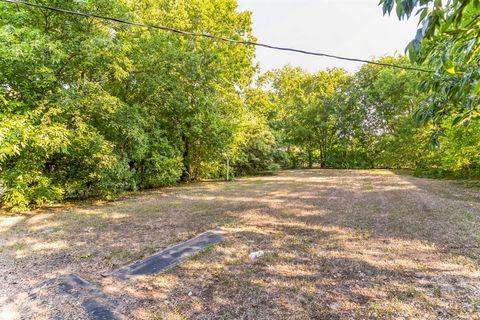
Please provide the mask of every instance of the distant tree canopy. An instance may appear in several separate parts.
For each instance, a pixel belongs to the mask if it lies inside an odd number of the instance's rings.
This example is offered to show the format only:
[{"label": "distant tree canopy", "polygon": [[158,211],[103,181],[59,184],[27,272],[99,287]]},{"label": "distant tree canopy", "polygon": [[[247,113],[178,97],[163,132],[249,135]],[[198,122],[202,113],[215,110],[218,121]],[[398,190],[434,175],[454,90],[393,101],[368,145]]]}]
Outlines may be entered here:
[{"label": "distant tree canopy", "polygon": [[[225,177],[227,157],[236,175],[253,174],[283,168],[313,167],[332,168],[408,168],[435,176],[456,175],[480,176],[480,120],[467,126],[451,125],[471,121],[477,112],[478,70],[472,67],[478,56],[477,39],[467,32],[461,38],[472,44],[472,53],[465,53],[457,39],[474,16],[475,4],[467,4],[451,26],[460,30],[427,33],[413,45],[413,63],[422,61],[434,63],[442,49],[441,44],[456,43],[446,53],[447,58],[431,77],[424,78],[417,73],[367,64],[354,75],[339,68],[311,73],[290,66],[259,75],[253,62],[255,48],[205,39],[185,37],[152,29],[141,28],[1,3],[0,8],[0,175],[0,186],[5,189],[0,199],[3,205],[20,210],[54,201],[95,196],[112,197],[124,191],[152,188],[195,179]],[[184,30],[221,35],[229,38],[254,40],[250,12],[238,12],[236,0],[124,0],[102,1],[90,0],[70,2],[45,0],[43,4],[141,22],[160,24]],[[405,58],[383,57],[380,62],[408,65],[412,63]],[[442,126],[444,136],[437,135],[438,147],[431,149],[430,136]],[[412,14],[407,7],[399,11],[400,16]],[[421,125],[413,119],[417,116],[427,120]]]},{"label": "distant tree canopy", "polygon": [[[259,86],[265,90],[256,93],[270,98],[275,107],[269,106],[268,111],[270,127],[286,154],[283,158],[288,160],[282,165],[297,167],[360,168],[381,168],[414,169],[417,173],[439,177],[448,176],[480,176],[480,122],[472,122],[468,127],[452,125],[457,117],[453,115],[443,118],[444,135],[438,138],[438,145],[431,145],[431,135],[436,129],[434,124],[420,124],[414,119],[419,107],[427,101],[428,93],[419,92],[418,88],[422,81],[416,72],[406,71],[374,65],[364,65],[358,72],[352,75],[336,69],[311,74],[300,69],[287,66],[281,70],[270,72],[259,79]],[[379,62],[408,66],[410,62],[405,58],[383,57]]]}]

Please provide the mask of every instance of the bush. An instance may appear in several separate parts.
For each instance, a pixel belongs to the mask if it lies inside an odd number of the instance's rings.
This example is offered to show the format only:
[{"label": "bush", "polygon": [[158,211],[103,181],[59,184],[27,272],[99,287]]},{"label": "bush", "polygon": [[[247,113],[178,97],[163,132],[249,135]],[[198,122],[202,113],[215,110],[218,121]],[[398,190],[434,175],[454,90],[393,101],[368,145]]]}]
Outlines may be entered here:
[{"label": "bush", "polygon": [[267,170],[268,171],[273,173],[274,172],[281,170],[281,166],[279,164],[275,163],[272,163],[268,165]]},{"label": "bush", "polygon": [[145,160],[137,177],[140,188],[154,188],[173,184],[177,182],[182,173],[183,167],[183,163],[181,157],[171,158],[157,154]]},{"label": "bush", "polygon": [[61,200],[63,196],[63,189],[54,184],[52,180],[44,175],[39,171],[27,171],[20,167],[15,168],[4,175],[2,184],[5,188],[2,201],[7,207],[11,207],[15,211],[22,211],[27,210],[30,205],[43,205],[53,201]]},{"label": "bush", "polygon": [[234,163],[236,173],[239,175],[247,175],[267,171],[269,166],[273,164],[275,149],[275,139],[272,133],[265,129],[257,128],[251,132],[246,142],[242,148],[240,157]]}]

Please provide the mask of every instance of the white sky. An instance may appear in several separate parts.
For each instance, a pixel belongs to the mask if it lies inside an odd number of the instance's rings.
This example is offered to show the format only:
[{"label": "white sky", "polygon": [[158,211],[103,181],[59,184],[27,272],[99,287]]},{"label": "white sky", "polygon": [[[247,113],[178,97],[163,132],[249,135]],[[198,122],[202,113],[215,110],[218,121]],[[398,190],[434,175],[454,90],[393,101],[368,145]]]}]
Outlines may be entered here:
[{"label": "white sky", "polygon": [[[396,15],[384,16],[378,0],[238,0],[240,12],[247,10],[253,12],[253,31],[259,42],[270,44],[357,58],[368,59],[388,54],[403,53],[408,43],[415,35],[418,20],[398,21]],[[316,71],[330,67],[342,67],[351,71],[357,70],[361,64],[357,63],[276,51],[257,47],[257,58],[263,71],[282,67],[287,64],[302,67],[310,71]]]}]

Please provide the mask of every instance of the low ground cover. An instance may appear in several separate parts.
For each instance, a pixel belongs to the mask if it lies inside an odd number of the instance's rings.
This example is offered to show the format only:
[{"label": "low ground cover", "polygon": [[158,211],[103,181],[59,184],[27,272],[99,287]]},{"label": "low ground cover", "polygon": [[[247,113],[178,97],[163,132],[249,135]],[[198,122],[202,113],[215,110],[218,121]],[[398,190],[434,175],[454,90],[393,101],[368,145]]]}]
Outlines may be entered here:
[{"label": "low ground cover", "polygon": [[[0,217],[0,318],[48,318],[55,308],[65,307],[73,320],[84,316],[74,301],[62,301],[46,292],[30,293],[42,281],[64,274],[76,273],[128,306],[126,317],[140,319],[277,319],[282,318],[315,319],[480,319],[480,194],[477,188],[466,188],[453,182],[418,178],[383,170],[302,170],[282,172],[277,175],[240,179],[231,183],[213,182],[192,184],[135,194],[113,203],[94,203],[77,206],[51,208],[25,215]],[[100,276],[105,273],[220,225],[227,231],[225,241],[206,250],[180,265],[160,275],[140,277],[127,282]],[[250,259],[249,253],[261,250],[266,253],[262,258]]]}]

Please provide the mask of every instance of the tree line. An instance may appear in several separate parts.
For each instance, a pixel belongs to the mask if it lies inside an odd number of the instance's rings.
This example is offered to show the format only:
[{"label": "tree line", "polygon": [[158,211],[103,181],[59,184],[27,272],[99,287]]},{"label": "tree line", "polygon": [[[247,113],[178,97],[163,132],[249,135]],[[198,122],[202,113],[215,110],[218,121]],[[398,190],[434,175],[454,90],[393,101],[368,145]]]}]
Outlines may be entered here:
[{"label": "tree line", "polygon": [[[382,57],[379,61],[408,66],[422,64],[436,67],[436,71],[427,75],[367,64],[353,75],[339,68],[312,73],[289,66],[262,74],[253,62],[255,47],[230,44],[206,39],[185,37],[146,28],[137,28],[99,20],[4,4],[0,6],[0,186],[4,190],[0,200],[4,206],[20,210],[54,201],[95,196],[113,197],[124,191],[158,187],[203,178],[223,178],[226,173],[226,158],[230,159],[235,176],[253,174],[285,168],[313,167],[332,168],[406,168],[437,176],[480,176],[480,171],[478,105],[478,70],[471,67],[479,58],[458,45],[446,53],[447,57],[437,57],[442,48],[440,42],[463,43],[469,38],[479,41],[469,33],[461,36],[465,29],[476,29],[478,25],[467,25],[477,7],[473,2],[462,7],[455,1],[451,5],[462,12],[462,17],[455,16],[447,27],[436,24],[436,29],[417,36],[410,46],[410,60],[405,57]],[[234,39],[253,41],[251,13],[237,11],[237,0],[151,0],[73,1],[45,0],[44,4],[65,9],[89,12],[133,21],[158,24],[195,32],[215,34]],[[397,10],[400,16],[409,14],[410,6]],[[396,5],[386,0],[385,13]],[[452,37],[447,35],[455,28],[461,30]],[[421,5],[418,1],[404,0],[410,5]],[[478,50],[478,44],[472,41],[470,50]]]},{"label": "tree line", "polygon": [[[339,69],[309,73],[301,69],[288,66],[261,76],[257,87],[252,90],[246,103],[254,109],[261,111],[284,154],[281,161],[282,167],[367,168],[413,169],[417,174],[439,177],[480,177],[480,127],[478,122],[458,125],[455,115],[444,116],[441,122],[422,123],[416,120],[423,104],[428,103],[428,94],[417,90],[423,80],[417,73],[374,65],[364,65],[357,73],[351,74]],[[411,65],[406,57],[383,57],[377,62],[401,65]],[[440,123],[442,134],[437,137]]]}]

